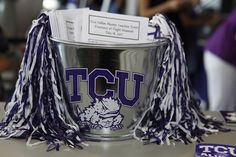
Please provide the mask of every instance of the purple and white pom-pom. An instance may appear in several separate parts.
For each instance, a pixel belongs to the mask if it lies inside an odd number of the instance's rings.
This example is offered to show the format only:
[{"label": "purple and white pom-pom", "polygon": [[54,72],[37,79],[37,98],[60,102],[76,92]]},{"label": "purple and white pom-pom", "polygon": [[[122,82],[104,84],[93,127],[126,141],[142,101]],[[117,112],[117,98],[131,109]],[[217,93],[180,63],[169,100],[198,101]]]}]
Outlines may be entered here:
[{"label": "purple and white pom-pom", "polygon": [[142,116],[141,119],[134,129],[134,137],[139,140],[143,141],[145,143],[154,143],[161,144],[165,143],[170,144],[170,140],[180,141],[186,144],[195,141],[202,141],[202,136],[211,133],[215,133],[221,130],[221,125],[217,122],[205,118],[205,117],[200,111],[199,105],[200,101],[195,97],[188,78],[185,56],[180,36],[175,26],[171,21],[161,14],[157,14],[150,21],[150,27],[153,27],[154,31],[148,34],[154,41],[160,38],[167,38],[170,42],[169,46],[164,54],[164,58],[161,62],[159,69],[160,73],[155,77],[155,83],[149,95],[150,100],[146,105],[145,112]]},{"label": "purple and white pom-pom", "polygon": [[49,22],[49,17],[47,13],[43,13],[33,23],[27,39],[26,49],[24,55],[19,72],[15,90],[10,102],[6,106],[5,116],[0,125],[0,136],[8,138],[13,137],[28,138],[27,145],[30,146],[35,144],[29,144],[32,138],[47,142],[48,146],[48,150],[54,149],[58,150],[61,143],[63,143],[71,147],[77,147],[81,148],[80,144],[82,143],[79,131],[79,126],[74,121],[69,112],[69,103],[66,95],[64,91],[65,89],[65,85],[63,79],[63,72],[60,66],[60,57],[56,51],[53,51],[50,39],[51,34]]}]

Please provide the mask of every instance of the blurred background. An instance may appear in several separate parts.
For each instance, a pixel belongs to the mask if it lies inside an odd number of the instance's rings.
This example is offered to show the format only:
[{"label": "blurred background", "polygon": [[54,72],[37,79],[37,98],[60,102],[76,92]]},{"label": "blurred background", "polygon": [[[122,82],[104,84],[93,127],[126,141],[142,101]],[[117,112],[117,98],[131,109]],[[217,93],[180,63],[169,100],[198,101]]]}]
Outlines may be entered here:
[{"label": "blurred background", "polygon": [[[89,7],[92,9],[115,13],[151,17],[156,13],[162,13],[169,17],[176,25],[183,40],[191,82],[196,91],[196,93],[203,101],[201,108],[215,110],[211,108],[212,101],[209,95],[209,79],[207,79],[206,68],[204,65],[204,51],[206,51],[206,45],[208,41],[220,26],[230,15],[233,11],[236,5],[236,0],[0,0],[0,101],[7,101],[9,100],[14,89],[15,82],[17,78],[19,68],[24,51],[25,45],[27,38],[27,33],[31,25],[33,19],[37,18],[40,13],[45,10],[60,9],[70,9],[82,7]],[[236,106],[236,101],[231,101],[230,106]],[[236,89],[236,84],[232,83],[231,86]],[[235,68],[234,63],[229,64]],[[235,57],[235,54],[231,56]]]}]

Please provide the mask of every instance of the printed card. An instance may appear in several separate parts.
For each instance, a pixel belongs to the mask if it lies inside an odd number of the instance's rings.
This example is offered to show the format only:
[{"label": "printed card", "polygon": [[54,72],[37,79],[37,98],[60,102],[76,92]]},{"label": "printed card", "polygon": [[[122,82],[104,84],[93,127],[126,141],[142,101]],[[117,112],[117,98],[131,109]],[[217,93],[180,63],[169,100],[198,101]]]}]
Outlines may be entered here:
[{"label": "printed card", "polygon": [[97,42],[101,43],[105,42],[114,43],[131,43],[129,44],[136,43],[134,44],[140,43],[147,42],[147,33],[148,23],[149,19],[147,18],[135,16],[124,15],[109,13],[94,11],[90,10],[87,16],[89,16],[84,18],[83,27],[82,41],[86,41],[93,42],[97,43]]},{"label": "printed card", "polygon": [[52,37],[62,40],[91,43],[127,43],[132,44],[143,43],[147,42],[148,25],[149,19],[145,17],[132,16],[95,11],[91,10],[87,8],[82,9],[64,10],[58,10],[50,12],[49,16],[52,33]]}]

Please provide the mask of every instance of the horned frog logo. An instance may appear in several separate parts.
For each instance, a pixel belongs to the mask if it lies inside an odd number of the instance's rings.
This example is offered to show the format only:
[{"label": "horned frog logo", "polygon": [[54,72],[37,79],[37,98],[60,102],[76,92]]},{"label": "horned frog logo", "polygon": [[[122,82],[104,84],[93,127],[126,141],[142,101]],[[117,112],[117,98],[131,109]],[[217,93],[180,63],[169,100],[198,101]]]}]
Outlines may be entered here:
[{"label": "horned frog logo", "polygon": [[121,105],[118,100],[111,98],[104,98],[100,101],[97,99],[95,99],[95,102],[92,102],[91,105],[85,108],[82,113],[79,114],[79,118],[82,123],[89,126],[91,128],[98,129],[105,128],[109,128],[115,130],[121,129],[123,126],[121,123],[124,117],[124,116],[120,114],[120,111]]}]

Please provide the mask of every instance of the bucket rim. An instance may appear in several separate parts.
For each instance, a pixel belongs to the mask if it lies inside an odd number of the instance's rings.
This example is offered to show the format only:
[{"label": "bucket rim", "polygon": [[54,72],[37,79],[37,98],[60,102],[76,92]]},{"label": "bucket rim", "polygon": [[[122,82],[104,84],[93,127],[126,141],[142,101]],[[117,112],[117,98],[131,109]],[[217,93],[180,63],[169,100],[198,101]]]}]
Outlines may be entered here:
[{"label": "bucket rim", "polygon": [[63,40],[53,37],[50,38],[53,42],[62,44],[75,46],[78,47],[101,48],[105,49],[108,48],[148,48],[152,47],[163,46],[169,44],[170,40],[167,38],[162,37],[157,39],[154,39],[156,40],[152,42],[140,43],[135,44],[133,43],[114,43],[108,44],[104,43],[104,44],[93,43],[77,42],[73,41]]}]

